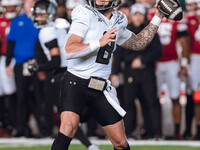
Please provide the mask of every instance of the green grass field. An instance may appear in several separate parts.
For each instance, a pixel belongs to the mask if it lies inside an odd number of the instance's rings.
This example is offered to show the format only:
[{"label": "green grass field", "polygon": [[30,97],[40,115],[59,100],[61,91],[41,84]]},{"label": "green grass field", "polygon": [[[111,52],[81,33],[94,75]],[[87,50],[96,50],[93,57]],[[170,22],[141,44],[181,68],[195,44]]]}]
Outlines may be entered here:
[{"label": "green grass field", "polygon": [[[155,146],[131,146],[131,149],[134,150],[200,150],[200,147],[196,147],[182,146],[157,146],[153,145]],[[3,150],[50,150],[50,146],[35,146],[31,147],[12,147],[8,148],[4,147],[0,148],[0,150],[2,149]],[[70,146],[69,150],[87,150],[87,148],[86,148],[82,145],[78,144],[74,144]],[[103,150],[113,150],[113,147],[110,145],[100,145],[100,149]]]}]

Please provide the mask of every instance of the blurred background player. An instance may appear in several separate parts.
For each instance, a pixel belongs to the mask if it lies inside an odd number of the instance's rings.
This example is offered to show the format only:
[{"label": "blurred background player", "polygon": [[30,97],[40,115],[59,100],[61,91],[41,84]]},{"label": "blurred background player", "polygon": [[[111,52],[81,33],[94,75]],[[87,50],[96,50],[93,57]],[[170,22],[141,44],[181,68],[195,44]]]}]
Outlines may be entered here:
[{"label": "blurred background player", "polygon": [[[189,53],[188,36],[188,28],[186,22],[184,22],[184,19],[180,22],[175,21],[164,18],[162,21],[160,26],[158,32],[163,49],[163,54],[161,58],[158,62],[157,65],[156,76],[157,74],[157,81],[158,93],[161,97],[162,88],[163,84],[166,84],[168,88],[170,98],[171,98],[173,106],[172,109],[173,109],[174,129],[175,129],[174,134],[174,139],[182,139],[182,136],[180,134],[181,112],[181,106],[179,102],[180,87],[180,83],[181,81],[180,77],[184,77],[187,76],[188,57]],[[181,54],[180,63],[179,61],[178,50],[176,46],[177,42],[180,42]]]},{"label": "blurred background player", "polygon": [[29,118],[31,111],[36,111],[37,106],[34,105],[34,96],[33,92],[34,92],[33,84],[32,84],[35,78],[35,76],[30,76],[30,73],[28,71],[28,63],[32,61],[32,60],[35,56],[35,47],[38,36],[38,34],[39,30],[35,28],[31,19],[31,13],[30,9],[34,4],[35,0],[24,0],[23,6],[23,10],[21,10],[22,14],[12,19],[10,27],[10,31],[7,37],[6,63],[6,69],[7,75],[8,75],[12,74],[13,70],[10,66],[12,58],[16,59],[15,60],[15,64],[14,69],[15,79],[17,90],[17,105],[16,103],[17,114],[16,112],[17,118],[16,127],[17,131],[15,135],[16,136],[26,136],[30,137],[32,133],[31,134],[30,128],[28,124]]},{"label": "blurred background player", "polygon": [[[194,108],[193,93],[191,89],[191,84],[187,77],[187,88],[186,92],[187,96],[187,101],[185,114],[186,120],[186,127],[183,136],[184,139],[188,139],[187,140],[192,138],[191,135],[191,128],[192,122],[194,115]],[[195,0],[185,0],[186,13],[185,11],[184,16],[184,18],[187,19],[188,27],[190,35],[191,22],[197,22],[198,19],[196,17],[197,4]],[[190,44],[189,50],[191,55],[191,50],[192,46],[191,41],[191,35],[189,39],[188,40],[188,41]],[[189,70],[189,77],[191,73]]]},{"label": "blurred background player", "polygon": [[[185,79],[188,74],[188,69],[187,71],[188,66],[189,48],[188,40],[189,40],[188,32],[187,21],[185,18],[178,22],[164,18],[162,21],[161,25],[159,28],[158,32],[163,49],[163,55],[157,64],[156,74],[157,78],[157,82],[158,92],[159,98],[162,99],[162,96],[163,90],[165,94],[167,92],[165,87],[167,87],[169,91],[169,95],[172,100],[173,106],[173,110],[174,130],[175,128],[174,134],[174,138],[177,139],[182,139],[182,136],[180,134],[181,111],[181,105],[179,104],[180,86],[181,80],[185,80]],[[153,13],[154,15],[153,4],[157,1],[153,0],[136,0],[139,1],[137,2],[144,3],[147,9],[148,13],[148,19],[151,20]],[[168,118],[162,118],[164,120]],[[163,107],[165,107],[164,104]]]},{"label": "blurred background player", "polygon": [[[0,136],[9,136],[13,128],[15,128],[16,118],[16,93],[16,88],[14,76],[14,72],[10,72],[12,73],[8,75],[6,73],[6,58],[7,36],[8,35],[10,28],[10,21],[18,15],[21,8],[22,2],[23,4],[22,0],[1,0],[0,4],[2,8],[3,14],[0,19],[0,39],[1,39],[0,56],[0,96],[2,100],[0,100],[0,109],[1,113],[0,118],[1,125],[2,127],[7,130],[0,131]],[[10,63],[9,67],[13,69],[15,63],[13,58]]]},{"label": "blurred background player", "polygon": [[200,78],[199,74],[200,74],[199,70],[200,56],[200,8],[200,1],[194,0],[185,0],[187,12],[188,25],[190,37],[190,64],[189,69],[190,67],[189,82],[190,86],[192,90],[193,95],[193,99],[191,98],[186,110],[186,121],[187,119],[186,130],[184,135],[187,139],[187,137],[191,137],[191,124],[193,116],[193,114],[195,115],[196,127],[197,131],[195,136],[194,139],[196,140],[200,140],[200,91]]}]

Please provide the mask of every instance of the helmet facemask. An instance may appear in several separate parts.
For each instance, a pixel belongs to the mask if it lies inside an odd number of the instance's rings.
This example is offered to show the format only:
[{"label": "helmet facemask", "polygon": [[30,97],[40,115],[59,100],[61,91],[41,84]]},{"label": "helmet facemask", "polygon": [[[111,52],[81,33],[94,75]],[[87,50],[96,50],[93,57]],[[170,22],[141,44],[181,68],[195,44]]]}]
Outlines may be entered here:
[{"label": "helmet facemask", "polygon": [[119,5],[121,2],[121,0],[110,0],[109,4],[107,6],[106,3],[108,0],[104,0],[104,5],[98,5],[96,4],[96,0],[89,0],[89,2],[90,6],[91,6],[100,11],[104,11],[109,9],[112,8],[116,8],[118,5],[119,7]]}]

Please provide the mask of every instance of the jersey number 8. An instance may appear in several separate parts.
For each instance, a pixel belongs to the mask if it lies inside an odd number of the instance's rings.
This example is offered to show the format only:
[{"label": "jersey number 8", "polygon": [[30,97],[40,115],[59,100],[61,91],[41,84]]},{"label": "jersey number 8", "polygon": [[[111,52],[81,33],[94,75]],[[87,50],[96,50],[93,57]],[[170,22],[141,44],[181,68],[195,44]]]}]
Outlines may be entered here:
[{"label": "jersey number 8", "polygon": [[[108,44],[105,46],[100,48],[98,53],[96,61],[97,63],[106,64],[106,65],[109,64],[109,61],[111,57],[112,51],[113,53],[114,45],[116,43],[112,42],[111,41],[111,45],[108,45]],[[106,33],[105,31],[104,34]]]}]

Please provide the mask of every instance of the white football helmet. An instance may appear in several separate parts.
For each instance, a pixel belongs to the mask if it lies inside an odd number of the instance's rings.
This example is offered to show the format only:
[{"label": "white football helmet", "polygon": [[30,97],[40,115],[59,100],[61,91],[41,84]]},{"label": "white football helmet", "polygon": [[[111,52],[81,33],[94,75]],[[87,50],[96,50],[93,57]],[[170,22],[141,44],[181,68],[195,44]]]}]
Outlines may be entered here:
[{"label": "white football helmet", "polygon": [[[17,16],[17,15],[21,8],[21,6],[23,2],[22,0],[2,0],[1,2],[1,6],[4,7],[4,10],[3,10],[5,14],[5,17],[10,20],[11,19],[12,19]],[[12,7],[15,7],[15,9],[8,9]]]},{"label": "white football helmet", "polygon": [[1,3],[2,6],[13,6],[14,5],[15,6],[20,5],[24,2],[21,0],[2,0]]},{"label": "white football helmet", "polygon": [[185,0],[185,4],[187,12],[191,14],[194,14],[197,8],[197,4],[196,0]]},{"label": "white football helmet", "polygon": [[107,5],[105,5],[106,0],[104,0],[104,5],[98,5],[96,4],[96,0],[88,0],[90,6],[91,6],[98,10],[102,11],[107,10],[111,8],[115,8],[121,4],[121,0],[110,0],[109,4]]},{"label": "white football helmet", "polygon": [[35,26],[40,28],[41,27],[45,26],[44,25],[52,23],[56,19],[57,15],[57,4],[52,1],[48,0],[38,0],[35,4],[33,8],[31,9],[32,13],[32,19],[34,23]]}]

